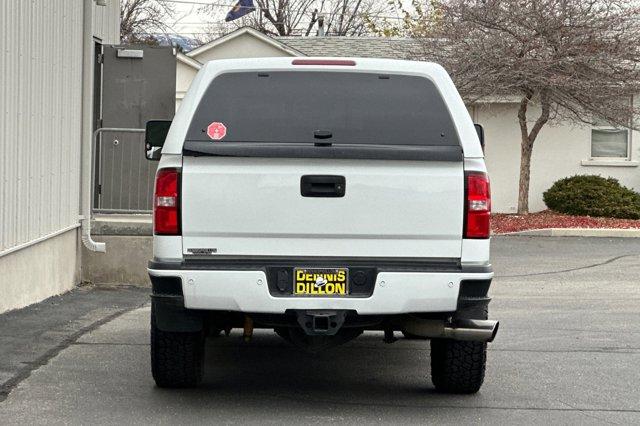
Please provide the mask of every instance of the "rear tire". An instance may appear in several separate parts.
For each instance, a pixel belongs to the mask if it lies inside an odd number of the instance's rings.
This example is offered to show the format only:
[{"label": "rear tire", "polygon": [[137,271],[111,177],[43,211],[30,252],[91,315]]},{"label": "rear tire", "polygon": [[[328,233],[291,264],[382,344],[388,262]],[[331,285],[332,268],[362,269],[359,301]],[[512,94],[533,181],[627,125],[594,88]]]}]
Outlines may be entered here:
[{"label": "rear tire", "polygon": [[431,377],[436,390],[446,393],[469,394],[478,392],[482,385],[484,380],[486,365],[486,356],[487,344],[484,342],[462,341],[447,339],[432,339],[431,344]]},{"label": "rear tire", "polygon": [[[487,346],[487,342],[461,341],[449,339],[432,339],[431,344],[431,373],[432,381],[437,391],[445,393],[470,394],[478,392],[483,383],[485,375]],[[472,319],[488,319],[488,306],[480,306],[467,309],[458,317]]]},{"label": "rear tire", "polygon": [[152,374],[157,386],[167,388],[193,387],[201,382],[204,368],[204,334],[200,332],[169,332],[160,330],[156,324],[154,312],[152,308],[151,319],[151,360]]}]

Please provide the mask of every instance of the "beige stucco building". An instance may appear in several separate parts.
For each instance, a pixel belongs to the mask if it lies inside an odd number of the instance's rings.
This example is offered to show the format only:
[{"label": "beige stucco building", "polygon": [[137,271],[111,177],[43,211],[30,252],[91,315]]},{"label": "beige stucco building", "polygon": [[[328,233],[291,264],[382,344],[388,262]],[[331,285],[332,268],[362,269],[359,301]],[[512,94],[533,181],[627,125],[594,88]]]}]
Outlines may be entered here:
[{"label": "beige stucco building", "polygon": [[[557,179],[577,174],[595,174],[618,178],[622,184],[640,191],[640,146],[634,144],[640,134],[626,129],[613,129],[606,126],[595,128],[577,123],[554,123],[544,127],[537,139],[532,157],[530,193],[530,207],[532,211],[545,209],[541,194]],[[380,57],[402,59],[408,57],[414,42],[407,39],[378,38],[328,37],[269,37],[250,28],[242,28],[185,54],[178,54],[177,71],[176,104],[178,108],[193,78],[204,62],[217,59],[251,57],[296,56],[327,56]],[[470,107],[470,112],[475,122],[484,125],[486,138],[486,161],[491,174],[494,212],[514,213],[517,207],[520,151],[520,130],[517,119],[518,98],[504,98]],[[535,106],[530,113],[535,118]]]}]

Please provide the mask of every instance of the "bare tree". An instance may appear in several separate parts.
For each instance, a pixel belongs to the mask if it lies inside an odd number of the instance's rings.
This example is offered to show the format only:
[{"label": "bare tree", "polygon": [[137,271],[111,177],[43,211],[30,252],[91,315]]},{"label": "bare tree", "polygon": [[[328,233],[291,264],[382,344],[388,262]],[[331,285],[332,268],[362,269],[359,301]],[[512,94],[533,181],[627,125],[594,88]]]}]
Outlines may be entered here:
[{"label": "bare tree", "polygon": [[170,32],[170,28],[166,23],[175,15],[175,8],[171,3],[162,1],[148,0],[120,0],[120,27],[121,39],[123,43],[148,43],[155,44],[155,40],[151,35],[155,32],[166,33]]},{"label": "bare tree", "polygon": [[[321,9],[320,13],[325,16],[326,33],[330,35],[347,36],[359,36],[364,35],[370,32],[371,24],[377,22],[393,11],[393,5],[389,2],[370,0],[335,0],[327,5],[326,12]],[[324,6],[324,2],[320,3]]]},{"label": "bare tree", "polygon": [[568,120],[592,124],[602,119],[614,125],[636,128],[639,109],[629,100],[640,92],[640,10],[634,0],[460,0],[441,0],[433,3],[433,7],[425,10],[412,28],[412,35],[420,39],[422,48],[419,57],[440,62],[452,75],[462,95],[468,103],[490,96],[519,96],[519,106],[517,114],[521,138],[518,214],[528,213],[528,204],[531,156],[535,141],[543,127],[552,120]]},{"label": "bare tree", "polygon": [[[324,19],[325,34],[335,36],[352,36],[363,35],[369,31],[370,22],[377,20],[380,15],[392,9],[392,5],[383,0],[254,0],[256,11],[245,16],[232,23],[234,28],[248,26],[268,35],[279,36],[288,36],[299,35],[306,36],[313,35],[319,19]],[[219,6],[215,5],[202,6],[201,11],[210,15],[215,19],[219,19]]]},{"label": "bare tree", "polygon": [[367,25],[371,33],[378,36],[387,37],[424,37],[426,33],[425,25],[431,26],[436,13],[434,13],[434,2],[438,0],[411,0],[411,9],[406,8],[406,2],[402,0],[389,0],[388,5],[389,11],[395,12],[397,16],[388,16],[384,15],[375,19],[367,20]]},{"label": "bare tree", "polygon": [[257,7],[256,13],[249,15],[245,18],[246,24],[266,34],[273,35],[288,36],[300,31],[305,27],[308,34],[313,24],[307,26],[306,21],[315,22],[316,16],[312,7],[315,3],[315,0],[254,0]]}]

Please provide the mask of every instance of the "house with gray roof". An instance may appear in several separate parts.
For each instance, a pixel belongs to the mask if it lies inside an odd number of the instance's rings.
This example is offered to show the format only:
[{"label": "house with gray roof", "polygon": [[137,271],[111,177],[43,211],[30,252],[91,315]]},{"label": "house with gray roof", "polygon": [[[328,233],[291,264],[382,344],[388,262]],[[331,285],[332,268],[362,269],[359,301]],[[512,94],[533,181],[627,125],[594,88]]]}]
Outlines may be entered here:
[{"label": "house with gray roof", "polygon": [[[604,125],[596,127],[574,122],[566,122],[545,126],[538,137],[532,160],[529,204],[531,211],[544,210],[542,195],[557,179],[578,174],[595,174],[618,179],[624,185],[640,191],[640,174],[638,169],[640,158],[640,132]],[[244,27],[186,53],[178,53],[177,58],[176,106],[178,107],[197,71],[208,61],[219,59],[284,56],[299,57],[304,56],[371,57],[397,59],[409,59],[420,52],[420,44],[413,39],[373,37],[271,37],[250,28]],[[517,118],[519,98],[510,96],[501,96],[468,106],[473,121],[484,126],[486,143],[485,155],[492,182],[493,212],[516,213],[518,194],[520,148],[520,130]],[[535,110],[531,116],[537,116]]]}]

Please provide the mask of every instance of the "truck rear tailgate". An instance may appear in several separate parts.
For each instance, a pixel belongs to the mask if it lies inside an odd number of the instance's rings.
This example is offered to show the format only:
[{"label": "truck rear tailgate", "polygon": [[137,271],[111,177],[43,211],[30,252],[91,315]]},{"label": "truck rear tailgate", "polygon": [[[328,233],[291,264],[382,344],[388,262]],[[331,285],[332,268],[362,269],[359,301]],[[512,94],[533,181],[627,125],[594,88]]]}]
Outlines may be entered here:
[{"label": "truck rear tailgate", "polygon": [[[388,257],[460,258],[463,222],[463,163],[456,161],[407,161],[289,158],[225,157],[210,156],[184,156],[182,171],[182,217],[183,251],[186,256],[201,253],[234,256],[257,256]],[[342,176],[345,180],[345,194],[341,197],[306,197],[301,194],[301,178],[305,175],[321,175]]]}]

